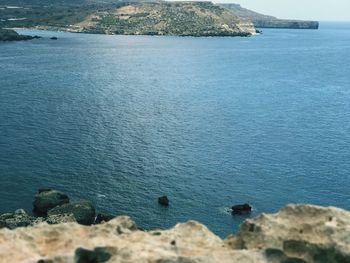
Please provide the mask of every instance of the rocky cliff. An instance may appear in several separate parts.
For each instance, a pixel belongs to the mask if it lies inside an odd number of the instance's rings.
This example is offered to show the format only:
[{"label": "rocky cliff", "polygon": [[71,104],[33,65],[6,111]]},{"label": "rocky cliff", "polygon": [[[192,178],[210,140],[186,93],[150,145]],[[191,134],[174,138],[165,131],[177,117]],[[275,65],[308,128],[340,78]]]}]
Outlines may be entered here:
[{"label": "rocky cliff", "polygon": [[279,19],[275,17],[261,14],[242,7],[238,4],[221,4],[219,5],[230,10],[234,12],[238,16],[249,20],[253,22],[254,26],[258,28],[280,28],[301,29],[318,29],[319,25],[320,24],[316,21],[290,20],[286,19]]},{"label": "rocky cliff", "polygon": [[19,34],[13,30],[7,29],[1,29],[0,27],[0,41],[14,41],[29,40],[34,38],[38,38],[39,37],[34,37],[30,36],[22,35]]},{"label": "rocky cliff", "polygon": [[21,227],[11,230],[4,228],[0,230],[0,254],[1,262],[12,263],[32,262],[43,263],[92,263],[112,262],[125,263],[136,263],[140,262],[157,263],[202,263],[217,262],[224,263],[228,262],[259,263],[269,262],[282,263],[303,263],[308,262],[315,263],[350,262],[350,213],[340,209],[329,207],[328,208],[306,205],[289,205],[276,214],[263,214],[255,219],[249,219],[242,224],[239,234],[223,240],[211,233],[205,226],[193,221],[177,225],[173,228],[168,230],[157,230],[146,232],[138,229],[133,221],[127,217],[118,217],[106,223],[90,226],[86,226],[75,223],[63,223],[55,225],[50,225],[43,223],[27,227]]}]

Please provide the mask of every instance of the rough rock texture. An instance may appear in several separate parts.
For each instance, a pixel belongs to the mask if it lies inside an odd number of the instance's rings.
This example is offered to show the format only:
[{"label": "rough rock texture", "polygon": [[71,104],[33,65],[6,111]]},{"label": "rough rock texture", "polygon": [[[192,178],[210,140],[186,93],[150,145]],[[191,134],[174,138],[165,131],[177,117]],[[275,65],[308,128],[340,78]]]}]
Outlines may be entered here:
[{"label": "rough rock texture", "polygon": [[331,207],[325,208],[317,206],[305,205],[289,205],[278,213],[270,215],[264,213],[255,219],[248,219],[240,226],[240,232],[238,236],[228,238],[227,241],[233,248],[240,249],[261,249],[270,262],[322,262],[326,263],[337,262],[350,262],[350,213],[340,209]]},{"label": "rough rock texture", "polygon": [[22,209],[18,209],[13,213],[8,213],[0,215],[0,228],[6,227],[4,228],[14,229],[18,227],[23,227],[33,225],[39,223],[43,221],[41,218],[36,218],[29,215]]},{"label": "rough rock texture", "polygon": [[39,189],[38,193],[35,197],[33,203],[33,211],[38,214],[41,215],[46,215],[48,211],[49,210],[57,206],[58,206],[69,203],[69,197],[65,194],[59,191],[48,189]]},{"label": "rough rock texture", "polygon": [[85,225],[89,225],[94,223],[95,219],[95,209],[93,205],[88,201],[83,200],[78,202],[65,204],[61,206],[58,206],[48,211],[48,217],[57,216],[68,215],[66,216],[72,215],[78,223]]},{"label": "rough rock texture", "polygon": [[205,226],[193,221],[176,225],[173,229],[146,232],[138,230],[134,222],[127,217],[119,217],[103,224],[91,226],[85,226],[74,223],[51,225],[43,223],[30,227],[21,227],[14,230],[0,229],[0,256],[1,262],[12,263],[36,262],[45,263],[70,263],[103,262],[136,263],[140,262],[155,263],[202,263],[217,262],[224,263],[228,262],[247,263],[301,263],[305,262],[316,263],[345,263],[350,262],[350,213],[343,210],[331,207],[327,208],[305,205],[290,205],[283,209],[279,213],[270,215],[263,214],[256,219],[250,219],[243,223],[239,234],[222,240],[209,231]]}]

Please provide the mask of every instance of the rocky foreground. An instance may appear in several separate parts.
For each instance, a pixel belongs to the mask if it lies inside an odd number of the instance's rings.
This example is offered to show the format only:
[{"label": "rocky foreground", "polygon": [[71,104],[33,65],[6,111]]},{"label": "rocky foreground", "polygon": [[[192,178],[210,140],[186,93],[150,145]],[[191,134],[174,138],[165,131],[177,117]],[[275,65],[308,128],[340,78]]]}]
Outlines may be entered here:
[{"label": "rocky foreground", "polygon": [[108,222],[87,226],[72,222],[50,225],[46,222],[26,227],[18,227],[13,230],[6,228],[0,229],[0,256],[1,262],[12,263],[30,262],[45,263],[100,263],[105,262],[136,263],[140,262],[157,263],[202,263],[217,262],[224,263],[228,262],[259,263],[269,262],[282,263],[303,263],[307,262],[328,263],[336,262],[343,263],[350,262],[350,213],[341,209],[330,207],[326,208],[308,205],[290,205],[275,214],[263,214],[257,218],[246,220],[241,226],[239,234],[223,240],[216,236],[200,223],[193,221],[177,225],[173,228],[168,230],[157,230],[146,232],[138,229],[135,223],[129,217],[117,217]]}]

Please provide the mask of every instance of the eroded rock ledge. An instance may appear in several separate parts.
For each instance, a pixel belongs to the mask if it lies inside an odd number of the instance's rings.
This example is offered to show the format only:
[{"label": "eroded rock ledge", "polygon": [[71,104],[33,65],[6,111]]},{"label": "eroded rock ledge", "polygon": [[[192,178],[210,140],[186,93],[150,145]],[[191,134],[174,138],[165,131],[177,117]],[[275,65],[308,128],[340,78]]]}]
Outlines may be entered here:
[{"label": "eroded rock ledge", "polygon": [[307,205],[289,205],[276,214],[263,214],[257,218],[246,220],[242,225],[239,234],[223,240],[212,233],[202,224],[192,221],[176,225],[173,229],[145,232],[138,229],[133,221],[127,217],[118,217],[108,222],[97,225],[85,226],[73,222],[51,225],[44,222],[33,226],[21,227],[12,230],[4,228],[0,230],[0,254],[1,262],[7,262],[70,263],[76,262],[80,263],[125,262],[174,263],[241,262],[248,263],[281,262],[285,263],[314,262],[350,262],[350,213],[340,209],[331,207],[327,208]]}]

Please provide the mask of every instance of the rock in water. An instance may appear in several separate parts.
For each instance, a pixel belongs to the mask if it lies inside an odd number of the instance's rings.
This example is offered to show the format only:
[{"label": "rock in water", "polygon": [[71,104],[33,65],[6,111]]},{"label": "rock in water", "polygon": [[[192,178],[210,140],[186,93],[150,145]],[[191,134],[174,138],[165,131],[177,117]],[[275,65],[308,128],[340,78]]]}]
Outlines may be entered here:
[{"label": "rock in water", "polygon": [[245,203],[247,204],[236,205],[232,206],[232,214],[237,215],[246,214],[251,212],[252,208],[249,204]]},{"label": "rock in water", "polygon": [[48,211],[49,210],[57,206],[58,206],[69,203],[69,197],[65,194],[59,191],[48,189],[39,189],[38,193],[35,197],[33,203],[33,210],[35,214],[40,215],[46,215]]},{"label": "rock in water", "polygon": [[79,224],[88,225],[90,225],[94,223],[95,219],[95,209],[93,205],[88,201],[83,200],[79,202],[78,202],[61,205],[49,210],[48,215],[48,216],[59,215],[73,215],[76,220]]},{"label": "rock in water", "polygon": [[163,206],[169,206],[169,200],[167,196],[163,196],[158,198],[158,203]]}]

